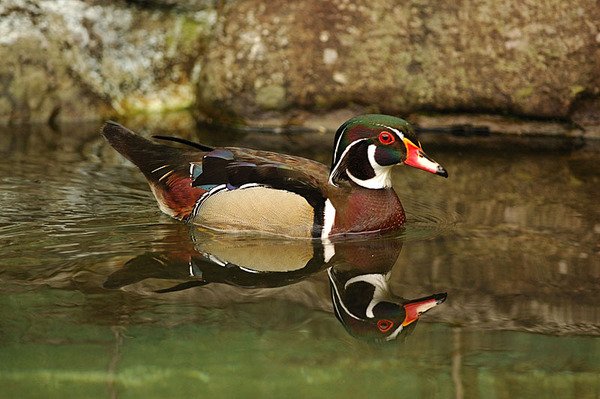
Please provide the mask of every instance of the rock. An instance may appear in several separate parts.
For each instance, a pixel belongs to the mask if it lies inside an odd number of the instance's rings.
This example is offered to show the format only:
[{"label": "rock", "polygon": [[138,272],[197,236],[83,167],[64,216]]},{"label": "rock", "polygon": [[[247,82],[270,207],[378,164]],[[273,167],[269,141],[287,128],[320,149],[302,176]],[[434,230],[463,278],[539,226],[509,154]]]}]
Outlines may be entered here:
[{"label": "rock", "polygon": [[29,122],[64,121],[94,119],[110,114],[132,114],[143,111],[155,112],[189,107],[194,100],[193,82],[197,55],[202,53],[206,38],[215,20],[215,10],[209,7],[202,10],[186,8],[172,13],[167,7],[134,7],[121,0],[109,3],[77,0],[49,1],[3,0],[0,6],[0,124]]},{"label": "rock", "polygon": [[600,96],[596,97],[592,97],[588,98],[584,97],[577,100],[573,105],[571,115],[571,120],[582,128],[583,128],[587,137],[600,138]]},{"label": "rock", "polygon": [[421,111],[471,111],[548,118],[568,118],[574,102],[583,95],[597,97],[600,93],[600,58],[599,31],[600,10],[595,0],[533,2],[480,0],[472,2],[446,3],[418,0],[400,3],[391,0],[331,1],[308,0],[300,2],[252,0],[241,0],[226,3],[218,19],[214,36],[208,47],[198,86],[196,109],[201,119],[229,123],[261,124],[264,119],[285,126],[299,109],[314,113],[360,104],[367,106],[367,110],[403,115]]},{"label": "rock", "polygon": [[[600,10],[594,0],[532,2],[480,0],[447,4],[426,0],[413,0],[399,4],[393,0],[323,1],[244,0],[228,1],[202,0],[4,0],[0,2],[0,124],[79,121],[118,116],[138,119],[140,114],[157,114],[191,108],[199,121],[247,127],[292,127],[332,129],[344,120],[336,117],[372,111],[413,117],[426,127],[429,113],[548,118],[564,124],[540,127],[553,133],[600,138],[597,113],[600,96]],[[521,122],[509,129],[530,132]],[[506,124],[488,125],[493,130]]]}]

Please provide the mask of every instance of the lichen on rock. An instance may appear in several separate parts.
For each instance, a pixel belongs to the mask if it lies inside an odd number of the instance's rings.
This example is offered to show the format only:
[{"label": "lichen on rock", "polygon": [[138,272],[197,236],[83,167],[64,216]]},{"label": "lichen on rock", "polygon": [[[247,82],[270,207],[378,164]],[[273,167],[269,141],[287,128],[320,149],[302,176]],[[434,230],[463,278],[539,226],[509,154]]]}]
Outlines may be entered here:
[{"label": "lichen on rock", "polygon": [[0,123],[47,121],[51,118],[62,120],[77,120],[94,119],[109,113],[129,114],[137,112],[160,111],[188,107],[194,102],[193,75],[194,66],[215,20],[215,10],[211,8],[186,12],[171,12],[165,9],[134,7],[118,1],[109,3],[75,0],[42,1],[20,0],[4,0],[0,7],[0,88],[10,108],[0,107]]},{"label": "lichen on rock", "polygon": [[[415,0],[401,3],[390,0],[359,1],[337,0],[327,2],[308,0],[300,2],[251,0],[228,2],[219,17],[213,38],[208,47],[198,89],[198,112],[201,117],[212,118],[211,110],[219,103],[219,111],[251,121],[260,121],[262,115],[272,120],[274,107],[271,102],[257,101],[253,82],[268,81],[270,76],[279,73],[285,78],[276,84],[285,88],[284,106],[279,107],[281,111],[303,109],[316,112],[360,104],[388,113],[403,114],[422,111],[507,113],[514,115],[564,119],[569,117],[572,104],[582,95],[600,96],[600,47],[598,43],[600,11],[595,0],[531,2],[478,0],[473,2],[445,3]],[[281,123],[288,119],[282,112]]]}]

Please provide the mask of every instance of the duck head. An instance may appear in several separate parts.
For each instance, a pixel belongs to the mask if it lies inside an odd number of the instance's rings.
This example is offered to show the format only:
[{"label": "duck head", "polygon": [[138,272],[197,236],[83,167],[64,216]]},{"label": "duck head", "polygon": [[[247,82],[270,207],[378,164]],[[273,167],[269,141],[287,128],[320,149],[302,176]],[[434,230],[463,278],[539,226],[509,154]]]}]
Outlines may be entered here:
[{"label": "duck head", "polygon": [[329,179],[329,183],[336,186],[342,181],[346,180],[365,188],[376,189],[391,187],[391,168],[395,165],[404,164],[445,177],[449,176],[443,167],[431,159],[424,153],[411,125],[405,120],[387,115],[373,114],[368,114],[352,118],[340,126],[335,135],[333,158]]},{"label": "duck head", "polygon": [[422,314],[445,301],[447,293],[439,293],[417,299],[411,300],[395,297],[389,290],[388,282],[389,274],[360,274],[349,278],[349,273],[337,271],[334,267],[330,267],[328,272],[335,315],[351,335],[369,341],[391,341],[406,333],[415,326],[416,322]]}]

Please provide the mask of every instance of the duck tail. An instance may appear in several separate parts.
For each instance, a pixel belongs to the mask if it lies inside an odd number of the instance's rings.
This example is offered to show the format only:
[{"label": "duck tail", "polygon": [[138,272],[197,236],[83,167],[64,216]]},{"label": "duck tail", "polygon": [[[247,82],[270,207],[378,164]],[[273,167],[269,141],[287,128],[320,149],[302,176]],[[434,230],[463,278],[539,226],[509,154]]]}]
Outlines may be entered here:
[{"label": "duck tail", "polygon": [[179,220],[186,219],[192,212],[197,201],[205,191],[198,187],[192,187],[192,180],[190,174],[190,162],[201,161],[203,153],[197,150],[193,151],[186,151],[182,149],[155,143],[146,139],[117,123],[109,121],[102,127],[102,134],[117,151],[137,166],[145,176],[161,210],[165,213]]}]

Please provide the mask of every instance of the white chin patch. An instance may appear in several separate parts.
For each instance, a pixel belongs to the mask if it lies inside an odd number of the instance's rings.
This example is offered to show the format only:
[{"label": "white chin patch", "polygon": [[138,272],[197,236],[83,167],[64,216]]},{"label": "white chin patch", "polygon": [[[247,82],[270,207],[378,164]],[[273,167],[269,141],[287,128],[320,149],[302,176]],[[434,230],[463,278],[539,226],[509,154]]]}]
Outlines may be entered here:
[{"label": "white chin patch", "polygon": [[392,166],[381,166],[376,162],[375,157],[376,145],[369,145],[367,150],[369,162],[374,171],[375,176],[369,179],[363,180],[359,179],[354,176],[347,170],[345,171],[350,179],[359,186],[371,189],[377,189],[388,188],[392,186],[391,179],[391,174]]},{"label": "white chin patch", "polygon": [[386,341],[390,341],[396,339],[399,334],[403,329],[404,326],[401,323],[390,335],[386,337]]}]

